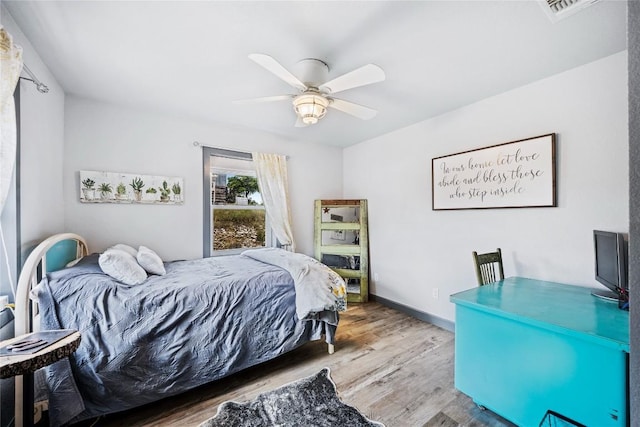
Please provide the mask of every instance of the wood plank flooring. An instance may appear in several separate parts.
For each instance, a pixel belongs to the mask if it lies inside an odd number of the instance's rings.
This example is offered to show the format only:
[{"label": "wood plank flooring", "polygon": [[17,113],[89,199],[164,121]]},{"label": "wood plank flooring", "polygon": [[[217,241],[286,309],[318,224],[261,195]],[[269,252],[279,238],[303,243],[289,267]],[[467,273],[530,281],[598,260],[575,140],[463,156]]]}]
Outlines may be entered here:
[{"label": "wood plank flooring", "polygon": [[325,342],[311,342],[279,358],[185,393],[133,410],[85,422],[79,425],[100,427],[133,426],[148,427],[195,426],[215,415],[219,404],[227,400],[244,401],[252,399],[258,394],[315,373],[324,367],[329,367],[340,397],[346,403],[354,406],[371,419],[384,423],[387,427],[404,426],[454,427],[513,426],[510,423],[489,411],[482,411],[466,396],[456,390],[453,385],[454,335],[447,331],[371,301],[365,304],[351,304],[347,312],[342,314],[337,336],[336,352],[329,356]]}]

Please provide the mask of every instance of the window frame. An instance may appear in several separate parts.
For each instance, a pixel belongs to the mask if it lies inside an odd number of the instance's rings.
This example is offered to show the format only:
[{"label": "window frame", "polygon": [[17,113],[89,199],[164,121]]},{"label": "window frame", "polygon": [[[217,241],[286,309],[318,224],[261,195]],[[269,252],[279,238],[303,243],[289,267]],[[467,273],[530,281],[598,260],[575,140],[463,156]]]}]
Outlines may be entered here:
[{"label": "window frame", "polygon": [[[215,209],[212,204],[211,195],[212,182],[211,181],[211,157],[222,157],[253,162],[252,154],[233,150],[209,147],[203,146],[203,257],[221,256],[238,254],[249,248],[228,249],[222,250],[213,250],[212,246],[213,240],[213,230],[212,215]],[[272,239],[273,235],[271,229],[268,214],[264,206],[250,206],[225,205],[219,209],[244,210],[265,210],[265,247],[274,246]]]}]

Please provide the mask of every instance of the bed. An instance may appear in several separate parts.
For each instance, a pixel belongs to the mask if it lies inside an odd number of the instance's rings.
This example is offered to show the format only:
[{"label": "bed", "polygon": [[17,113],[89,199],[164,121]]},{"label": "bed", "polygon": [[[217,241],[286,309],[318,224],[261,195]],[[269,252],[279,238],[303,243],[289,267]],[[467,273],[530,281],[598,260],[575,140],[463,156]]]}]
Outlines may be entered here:
[{"label": "bed", "polygon": [[[81,236],[67,233],[51,237],[39,245],[28,258],[20,278],[16,298],[16,335],[36,330],[73,329],[81,331],[81,344],[73,356],[46,368],[50,425],[58,425],[125,410],[174,395],[284,354],[311,340],[325,339],[332,354],[339,311],[344,309],[340,288],[332,271],[310,258],[276,249],[247,251],[240,255],[163,263],[167,273],[163,276],[150,275],[141,285],[126,285],[103,273],[98,262],[99,254],[89,254],[87,243]],[[81,259],[73,267],[64,267],[72,259]],[[318,270],[319,276],[307,277],[312,270]],[[307,298],[307,305],[300,303],[300,298]],[[320,283],[325,276],[331,279],[326,283]],[[309,264],[298,264],[301,259]]]}]

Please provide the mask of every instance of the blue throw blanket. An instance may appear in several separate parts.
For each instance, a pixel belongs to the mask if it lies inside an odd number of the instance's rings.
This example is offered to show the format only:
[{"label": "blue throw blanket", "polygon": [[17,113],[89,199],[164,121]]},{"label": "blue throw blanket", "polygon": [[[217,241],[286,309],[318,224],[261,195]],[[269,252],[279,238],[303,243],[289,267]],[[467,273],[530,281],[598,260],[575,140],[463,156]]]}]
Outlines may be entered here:
[{"label": "blue throw blanket", "polygon": [[294,284],[290,274],[282,269],[244,256],[232,256],[166,263],[167,275],[150,277],[141,285],[127,286],[102,273],[95,254],[84,258],[77,266],[49,274],[35,290],[40,306],[42,322],[41,329],[78,329],[82,336],[80,347],[72,357],[50,366],[47,371],[51,425],[57,425],[128,409],[170,396],[276,357],[324,334],[328,343],[333,343],[336,326],[317,320],[299,320],[296,315]]}]

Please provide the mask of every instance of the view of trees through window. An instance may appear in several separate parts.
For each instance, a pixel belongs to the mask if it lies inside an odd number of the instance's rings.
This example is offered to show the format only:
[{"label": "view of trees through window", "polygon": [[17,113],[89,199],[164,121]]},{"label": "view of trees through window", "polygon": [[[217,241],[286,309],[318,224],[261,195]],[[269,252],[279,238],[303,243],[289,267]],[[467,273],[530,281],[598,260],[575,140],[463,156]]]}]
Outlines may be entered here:
[{"label": "view of trees through window", "polygon": [[235,203],[237,197],[246,197],[249,205],[256,205],[257,203],[251,196],[252,194],[257,193],[259,194],[259,189],[257,180],[255,177],[249,176],[236,175],[228,178],[227,183],[227,197],[226,199],[228,203]]},{"label": "view of trees through window", "polygon": [[212,167],[212,189],[213,251],[220,251],[262,247],[266,246],[266,214],[254,171],[235,171]]}]

